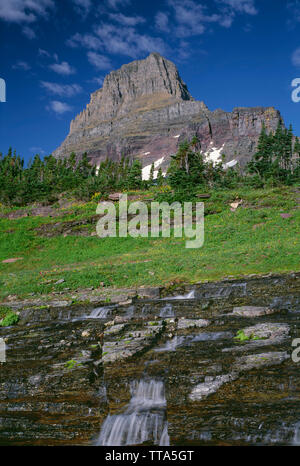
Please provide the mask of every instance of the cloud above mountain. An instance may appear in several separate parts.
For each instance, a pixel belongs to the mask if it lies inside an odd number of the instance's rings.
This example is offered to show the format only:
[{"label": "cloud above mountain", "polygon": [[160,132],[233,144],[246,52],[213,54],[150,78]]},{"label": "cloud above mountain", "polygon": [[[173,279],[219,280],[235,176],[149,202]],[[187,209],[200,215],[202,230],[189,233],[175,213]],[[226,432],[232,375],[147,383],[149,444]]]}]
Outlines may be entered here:
[{"label": "cloud above mountain", "polygon": [[76,72],[75,68],[71,66],[68,62],[64,61],[60,63],[54,63],[50,65],[49,66],[50,69],[56,73],[62,75],[68,75],[75,74]]},{"label": "cloud above mountain", "polygon": [[0,5],[0,18],[8,22],[19,23],[32,23],[36,21],[39,17],[47,17],[50,10],[54,9],[55,5],[54,0],[1,0]]},{"label": "cloud above mountain", "polygon": [[41,81],[40,85],[51,94],[57,95],[61,97],[72,97],[82,92],[82,88],[80,85],[76,84],[61,84],[52,82],[42,81]]}]

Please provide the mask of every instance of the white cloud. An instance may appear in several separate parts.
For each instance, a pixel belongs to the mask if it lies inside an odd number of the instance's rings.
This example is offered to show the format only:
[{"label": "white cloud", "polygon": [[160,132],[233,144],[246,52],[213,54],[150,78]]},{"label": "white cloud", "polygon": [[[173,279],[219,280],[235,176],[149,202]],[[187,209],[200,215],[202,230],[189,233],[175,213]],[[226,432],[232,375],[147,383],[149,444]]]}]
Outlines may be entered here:
[{"label": "white cloud", "polygon": [[131,0],[107,0],[107,2],[108,6],[114,9],[118,9],[120,7],[126,6],[130,4],[131,2]]},{"label": "white cloud", "polygon": [[[95,34],[75,34],[67,41],[67,45],[74,47],[83,47],[95,52],[88,53],[88,57],[89,61],[94,64],[95,61],[102,63],[98,59],[95,51],[105,51],[110,54],[119,54],[135,58],[154,51],[161,53],[166,53],[166,47],[162,38],[150,36],[146,34],[141,34],[133,27],[104,23],[95,28]],[[106,57],[105,65],[98,66],[99,69],[105,69],[109,68]],[[118,18],[130,18],[122,15],[122,17],[118,16]],[[103,59],[103,55],[100,55]]]},{"label": "white cloud", "polygon": [[20,69],[26,71],[30,70],[31,68],[31,67],[27,62],[23,61],[19,61],[14,65],[11,67],[14,69]]},{"label": "white cloud", "polygon": [[146,53],[155,52],[155,51],[163,54],[166,53],[166,47],[163,40],[160,38],[138,33],[134,28],[117,26],[110,24],[103,24],[96,29],[96,33],[101,40],[104,47],[109,54],[119,54],[135,58]]},{"label": "white cloud", "polygon": [[292,55],[292,64],[297,67],[299,67],[300,65],[300,47],[296,49]]},{"label": "white cloud", "polygon": [[77,71],[67,62],[64,61],[60,63],[55,63],[49,66],[50,69],[55,72],[62,75],[70,75],[75,73]]},{"label": "white cloud", "polygon": [[240,13],[244,13],[252,15],[257,15],[258,11],[255,6],[255,0],[219,0],[219,3],[222,3],[229,6],[230,7],[235,11]]},{"label": "white cloud", "polygon": [[110,14],[109,17],[113,20],[124,26],[135,26],[139,24],[145,23],[146,20],[143,17],[139,16],[126,16],[121,13],[113,13],[115,14]]},{"label": "white cloud", "polygon": [[109,69],[112,66],[110,61],[108,57],[98,54],[95,52],[89,51],[87,55],[88,57],[88,61],[97,68],[103,70]]},{"label": "white cloud", "polygon": [[57,83],[42,81],[41,81],[40,85],[45,89],[52,94],[61,96],[62,97],[71,97],[80,93],[82,90],[81,86],[77,85],[78,84],[65,85]]},{"label": "white cloud", "polygon": [[238,13],[243,14],[254,15],[258,13],[255,4],[255,0],[214,0],[218,8],[213,13],[208,8],[209,2],[198,2],[194,0],[166,0],[170,10],[167,12],[158,12],[155,18],[155,25],[158,30],[162,32],[170,32],[176,37],[181,38],[185,38],[204,34],[214,24],[227,28],[231,27],[235,17]]},{"label": "white cloud", "polygon": [[47,107],[46,106],[47,110],[52,111],[58,115],[61,115],[67,112],[72,111],[72,107],[66,103],[59,101],[51,101],[49,105]]},{"label": "white cloud", "polygon": [[29,39],[34,39],[36,38],[36,34],[34,30],[31,28],[27,26],[26,26],[24,27],[23,27],[22,31],[25,36]]},{"label": "white cloud", "polygon": [[31,23],[35,21],[40,17],[47,17],[48,10],[54,8],[55,5],[53,0],[0,0],[0,18],[8,22],[19,23]]},{"label": "white cloud", "polygon": [[202,5],[191,0],[169,0],[168,3],[172,7],[174,11],[177,24],[176,31],[176,35],[179,37],[187,37],[196,35],[200,35],[204,33],[206,29],[206,24],[212,23],[216,23],[220,22],[220,15],[216,14],[211,15],[207,14],[207,9]]},{"label": "white cloud", "polygon": [[75,9],[77,12],[85,17],[89,14],[90,10],[91,10],[92,4],[91,0],[73,0],[74,5]]},{"label": "white cloud", "polygon": [[76,34],[71,37],[71,38],[67,40],[66,44],[71,47],[76,47],[80,46],[93,50],[98,50],[102,48],[102,42],[96,37],[91,34],[84,34],[76,33]]},{"label": "white cloud", "polygon": [[50,57],[51,55],[46,50],[39,48],[38,51],[38,55],[41,56]]},{"label": "white cloud", "polygon": [[158,12],[155,17],[155,25],[158,30],[164,32],[169,32],[169,21],[168,16],[166,13],[162,12]]}]

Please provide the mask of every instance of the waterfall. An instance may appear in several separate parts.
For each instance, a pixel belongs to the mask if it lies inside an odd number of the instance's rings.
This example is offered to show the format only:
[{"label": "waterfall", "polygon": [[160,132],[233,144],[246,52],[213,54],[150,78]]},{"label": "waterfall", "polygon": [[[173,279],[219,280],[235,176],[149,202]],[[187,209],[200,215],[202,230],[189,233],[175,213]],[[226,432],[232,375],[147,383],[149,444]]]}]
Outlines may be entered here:
[{"label": "waterfall", "polygon": [[298,446],[300,446],[300,422],[298,422],[295,427],[293,442],[293,445]]},{"label": "waterfall", "polygon": [[88,317],[88,318],[101,319],[106,319],[110,313],[110,312],[112,309],[112,307],[107,306],[103,307],[95,308]]},{"label": "waterfall", "polygon": [[174,307],[170,304],[168,304],[162,308],[160,312],[160,317],[166,318],[167,317],[174,317],[175,315],[173,308]]},{"label": "waterfall", "polygon": [[176,351],[177,347],[178,347],[184,344],[184,342],[188,339],[184,336],[179,336],[175,335],[171,340],[169,340],[162,346],[154,349],[155,352]]},{"label": "waterfall", "polygon": [[195,299],[195,290],[191,290],[190,292],[185,295],[179,295],[172,297],[164,298],[161,300],[184,300]]},{"label": "waterfall", "polygon": [[116,415],[109,415],[103,423],[99,437],[96,444],[100,446],[111,446],[140,445],[149,440],[154,445],[169,446],[168,425],[165,417],[166,401],[163,381],[150,380],[150,381],[141,380],[140,382],[135,382],[131,384],[131,399],[124,413]]}]

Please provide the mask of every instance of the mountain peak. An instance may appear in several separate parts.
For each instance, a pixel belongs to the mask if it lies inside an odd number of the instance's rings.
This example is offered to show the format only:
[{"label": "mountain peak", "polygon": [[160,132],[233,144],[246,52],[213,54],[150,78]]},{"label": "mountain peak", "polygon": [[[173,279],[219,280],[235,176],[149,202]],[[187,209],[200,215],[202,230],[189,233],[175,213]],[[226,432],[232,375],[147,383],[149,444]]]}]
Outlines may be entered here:
[{"label": "mountain peak", "polygon": [[74,151],[79,156],[87,151],[90,160],[96,165],[107,158],[117,159],[123,155],[142,159],[146,167],[159,160],[163,160],[165,170],[171,155],[175,153],[180,142],[196,135],[201,142],[202,150],[215,161],[225,153],[231,163],[246,162],[255,150],[263,122],[269,131],[275,130],[282,116],[276,110],[260,108],[236,109],[230,114],[219,109],[211,113],[204,103],[193,100],[174,63],[155,52],[142,60],[136,60],[123,66],[107,75],[103,83],[103,87],[92,94],[90,103],[71,123],[70,132],[66,139],[54,153],[55,157],[64,157]]},{"label": "mountain peak", "polygon": [[176,99],[185,100],[192,100],[186,85],[182,80],[174,63],[168,60],[156,52],[152,52],[147,58],[140,60],[136,60],[128,64],[124,64],[119,70],[113,71],[105,78],[103,88],[107,92],[114,92],[116,85],[119,93],[123,96],[129,95],[134,98],[144,95],[159,93],[166,93]]},{"label": "mountain peak", "polygon": [[98,90],[91,95],[91,100],[84,111],[79,114],[71,123],[70,132],[76,131],[81,128],[92,122],[99,121],[99,116],[104,120],[111,120],[131,112],[144,108],[151,109],[152,107],[157,108],[157,105],[162,104],[193,100],[188,90],[186,85],[182,80],[174,63],[162,57],[159,53],[153,52],[146,59],[134,61],[123,65],[120,69],[113,71],[105,77],[102,88]]}]

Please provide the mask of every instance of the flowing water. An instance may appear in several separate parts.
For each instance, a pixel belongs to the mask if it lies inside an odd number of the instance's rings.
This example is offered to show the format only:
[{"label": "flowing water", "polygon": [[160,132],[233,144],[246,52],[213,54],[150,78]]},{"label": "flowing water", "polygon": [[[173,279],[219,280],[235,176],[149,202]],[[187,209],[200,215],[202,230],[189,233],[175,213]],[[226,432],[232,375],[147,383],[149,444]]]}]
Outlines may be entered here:
[{"label": "flowing water", "polygon": [[94,309],[89,316],[86,316],[86,318],[97,319],[107,319],[111,314],[111,312],[113,308],[111,306],[108,306],[104,307],[99,307]]},{"label": "flowing water", "polygon": [[131,391],[132,397],[129,404],[124,413],[110,416],[104,421],[99,438],[96,444],[110,446],[138,445],[150,441],[154,445],[169,445],[168,427],[165,414],[166,408],[166,401],[163,381],[150,380],[150,381],[141,380],[140,382],[135,382],[131,387]]},{"label": "flowing water", "polygon": [[184,295],[177,295],[172,297],[164,298],[162,299],[165,300],[185,300],[194,299],[195,297],[195,290],[191,290],[191,291]]},{"label": "flowing water", "polygon": [[[0,445],[228,445],[300,445],[300,393],[299,364],[292,360],[293,340],[300,337],[300,273],[285,276],[258,278],[225,283],[197,285],[177,296],[152,300],[137,299],[130,305],[106,305],[74,306],[58,309],[20,309],[20,324],[9,328],[0,328],[0,337],[6,342],[6,363],[0,364]],[[233,314],[235,306],[264,306],[272,310],[271,314],[250,317]],[[234,338],[239,330],[248,331],[256,337],[243,341]]]},{"label": "flowing water", "polygon": [[162,308],[159,315],[160,315],[160,317],[166,318],[171,317],[175,317],[175,315],[172,304],[168,303],[167,305]]},{"label": "flowing water", "polygon": [[295,427],[293,443],[296,446],[300,446],[300,420],[296,425]]}]

